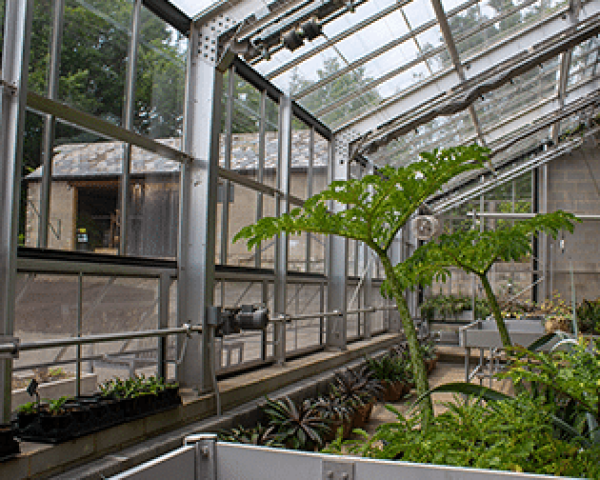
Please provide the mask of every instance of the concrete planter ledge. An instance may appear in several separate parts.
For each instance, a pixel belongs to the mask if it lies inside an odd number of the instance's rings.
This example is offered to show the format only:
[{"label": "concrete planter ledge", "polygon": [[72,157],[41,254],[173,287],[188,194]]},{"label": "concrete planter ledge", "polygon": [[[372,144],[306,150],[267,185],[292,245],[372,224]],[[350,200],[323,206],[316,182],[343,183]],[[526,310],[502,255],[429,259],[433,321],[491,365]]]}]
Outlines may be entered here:
[{"label": "concrete planter ledge", "polygon": [[[21,453],[18,457],[0,464],[0,478],[47,478],[53,475],[60,475],[56,478],[98,479],[132,467],[181,446],[183,437],[201,431],[215,431],[239,423],[256,409],[256,402],[247,403],[268,394],[276,398],[276,390],[295,384],[290,393],[281,393],[293,396],[293,391],[303,387],[316,390],[320,380],[314,377],[329,371],[331,379],[334,370],[354,361],[360,362],[364,356],[386,349],[402,339],[398,334],[385,334],[371,339],[350,344],[345,351],[329,352],[325,351],[291,361],[282,366],[270,366],[219,382],[222,408],[230,413],[219,418],[215,417],[216,403],[214,394],[196,396],[182,391],[183,405],[176,409],[120,425],[80,438],[57,445],[48,445],[26,442],[21,444]],[[88,463],[77,473],[72,472],[60,474]],[[244,409],[236,411],[231,409],[247,404]],[[199,423],[209,417],[214,417],[209,420]]]}]

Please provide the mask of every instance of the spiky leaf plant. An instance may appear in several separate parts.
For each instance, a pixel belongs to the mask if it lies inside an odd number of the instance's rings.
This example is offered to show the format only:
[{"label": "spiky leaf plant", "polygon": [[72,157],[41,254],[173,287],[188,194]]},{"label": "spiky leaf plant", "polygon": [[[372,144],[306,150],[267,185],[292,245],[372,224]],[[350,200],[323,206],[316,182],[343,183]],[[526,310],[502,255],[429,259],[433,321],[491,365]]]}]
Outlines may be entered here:
[{"label": "spiky leaf plant", "polygon": [[323,435],[329,431],[328,422],[320,416],[319,412],[311,402],[306,400],[297,404],[292,401],[289,397],[285,397],[281,400],[274,400],[266,399],[266,405],[262,408],[269,421],[269,425],[273,427],[277,441],[291,448],[308,451],[323,447],[324,443]]}]

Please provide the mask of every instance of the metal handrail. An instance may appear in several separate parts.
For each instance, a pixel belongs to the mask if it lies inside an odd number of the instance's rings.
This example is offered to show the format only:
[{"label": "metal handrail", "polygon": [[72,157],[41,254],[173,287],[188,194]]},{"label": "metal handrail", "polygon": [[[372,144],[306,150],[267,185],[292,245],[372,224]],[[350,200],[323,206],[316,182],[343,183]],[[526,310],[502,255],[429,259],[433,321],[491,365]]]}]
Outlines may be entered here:
[{"label": "metal handrail", "polygon": [[4,343],[0,344],[0,354],[5,353],[15,353],[25,351],[48,349],[66,346],[73,346],[98,343],[104,343],[123,340],[143,338],[159,337],[163,337],[171,335],[184,334],[189,335],[193,332],[199,332],[203,329],[199,326],[186,325],[180,327],[176,327],[165,329],[160,329],[132,332],[125,332],[110,334],[91,335],[79,337],[43,340],[24,343]]}]

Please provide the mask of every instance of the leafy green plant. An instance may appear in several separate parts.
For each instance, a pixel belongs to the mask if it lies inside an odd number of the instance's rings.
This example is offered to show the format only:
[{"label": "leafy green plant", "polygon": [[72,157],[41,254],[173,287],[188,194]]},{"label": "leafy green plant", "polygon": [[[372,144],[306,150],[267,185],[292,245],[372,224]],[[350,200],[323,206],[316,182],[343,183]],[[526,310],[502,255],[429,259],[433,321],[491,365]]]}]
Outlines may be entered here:
[{"label": "leafy green plant", "polygon": [[264,446],[278,448],[285,446],[277,440],[274,434],[274,426],[265,427],[259,423],[254,427],[250,428],[246,428],[242,426],[235,427],[229,430],[221,432],[218,435],[219,440],[229,442],[253,445],[258,446]]},{"label": "leafy green plant", "polygon": [[65,410],[64,407],[70,397],[63,396],[57,399],[44,399],[47,404],[46,409],[51,415],[59,415],[63,414]]},{"label": "leafy green plant", "polygon": [[396,382],[405,380],[407,378],[406,371],[406,365],[400,357],[388,354],[386,354],[378,358],[370,357],[365,358],[366,365],[373,377],[380,381]]},{"label": "leafy green plant", "polygon": [[[374,252],[381,262],[387,279],[387,287],[382,293],[395,300],[413,359],[412,366],[418,392],[423,393],[428,389],[427,373],[420,354],[415,326],[403,293],[413,279],[398,276],[389,253],[394,238],[423,203],[428,198],[454,177],[464,172],[482,167],[487,160],[486,155],[489,150],[476,145],[462,146],[420,154],[421,159],[401,168],[383,167],[375,174],[345,181],[334,181],[323,191],[307,200],[304,205],[280,216],[263,218],[253,225],[246,226],[235,235],[234,242],[245,238],[249,249],[281,233],[296,234],[303,232],[336,235],[362,242]],[[433,415],[432,403],[425,403],[422,407],[426,412],[425,421]],[[331,209],[331,203],[337,208]]]},{"label": "leafy green plant", "polygon": [[274,400],[266,399],[266,405],[262,408],[268,419],[270,428],[272,426],[275,433],[275,439],[290,448],[304,450],[312,450],[323,447],[324,443],[323,435],[329,431],[328,422],[320,416],[318,409],[308,400],[295,404],[288,396],[281,400]]},{"label": "leafy green plant", "polygon": [[397,277],[402,278],[407,286],[413,288],[417,285],[429,285],[435,280],[445,281],[449,274],[449,267],[454,266],[476,275],[483,286],[504,347],[512,346],[509,334],[498,301],[487,276],[494,263],[498,261],[517,261],[523,256],[532,252],[531,236],[542,232],[555,238],[561,230],[573,231],[575,222],[580,222],[574,215],[560,211],[547,214],[541,214],[500,229],[481,231],[476,229],[440,235],[438,239],[418,248],[411,258],[395,267]]},{"label": "leafy green plant", "polygon": [[36,402],[28,402],[26,403],[21,405],[17,407],[17,413],[26,415],[38,413],[38,406]]},{"label": "leafy green plant", "polygon": [[598,478],[600,467],[596,459],[600,449],[581,451],[578,445],[555,438],[550,418],[553,408],[539,399],[533,399],[528,394],[516,398],[487,404],[469,399],[465,402],[457,397],[454,402],[445,403],[447,411],[438,415],[426,431],[419,428],[419,413],[412,417],[406,417],[391,406],[386,407],[397,416],[397,422],[381,425],[373,437],[357,442],[340,442],[330,447],[330,451],[340,445],[351,453],[373,458],[493,469],[556,475]]}]

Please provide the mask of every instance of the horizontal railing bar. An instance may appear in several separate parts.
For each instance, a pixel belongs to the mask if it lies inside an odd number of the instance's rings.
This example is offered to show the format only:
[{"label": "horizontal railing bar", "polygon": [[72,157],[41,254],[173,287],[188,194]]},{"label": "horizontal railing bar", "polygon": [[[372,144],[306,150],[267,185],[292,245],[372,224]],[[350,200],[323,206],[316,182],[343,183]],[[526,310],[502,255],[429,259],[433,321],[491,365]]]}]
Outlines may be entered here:
[{"label": "horizontal railing bar", "polygon": [[111,334],[93,335],[78,337],[45,340],[22,343],[17,345],[9,343],[0,344],[0,353],[9,353],[17,351],[26,351],[47,349],[98,343],[104,343],[131,339],[144,338],[161,337],[179,334],[188,334],[191,332],[201,332],[201,326],[185,326],[165,329],[148,330],[139,332],[123,332]]},{"label": "horizontal railing bar", "polygon": [[177,277],[177,269],[135,266],[104,263],[78,262],[70,262],[54,260],[46,260],[23,258],[17,258],[17,271],[20,273],[29,273],[73,275],[77,275],[81,273],[90,275],[151,278],[159,278],[161,274],[166,273],[172,277]]}]

